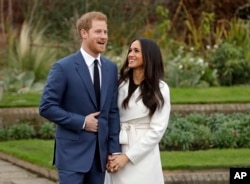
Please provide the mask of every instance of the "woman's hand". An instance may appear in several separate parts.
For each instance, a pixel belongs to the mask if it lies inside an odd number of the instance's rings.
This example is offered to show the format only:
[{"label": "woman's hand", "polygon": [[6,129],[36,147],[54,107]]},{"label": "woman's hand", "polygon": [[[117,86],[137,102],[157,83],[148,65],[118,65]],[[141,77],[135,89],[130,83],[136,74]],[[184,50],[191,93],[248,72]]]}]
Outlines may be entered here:
[{"label": "woman's hand", "polygon": [[124,167],[129,160],[129,159],[126,154],[121,154],[119,155],[113,155],[108,157],[108,162],[106,166],[106,167],[109,173],[110,172],[116,172],[120,170],[120,169]]}]

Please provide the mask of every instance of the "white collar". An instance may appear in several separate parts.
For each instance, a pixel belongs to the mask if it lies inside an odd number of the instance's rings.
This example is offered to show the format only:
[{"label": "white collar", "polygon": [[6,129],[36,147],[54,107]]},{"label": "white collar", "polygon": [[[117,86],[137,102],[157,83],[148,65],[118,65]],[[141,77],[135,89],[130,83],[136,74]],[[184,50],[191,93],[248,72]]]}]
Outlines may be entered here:
[{"label": "white collar", "polygon": [[80,50],[85,61],[87,65],[88,66],[92,65],[94,60],[97,59],[99,64],[100,65],[101,65],[100,58],[100,53],[97,58],[95,58],[89,54],[81,47]]}]

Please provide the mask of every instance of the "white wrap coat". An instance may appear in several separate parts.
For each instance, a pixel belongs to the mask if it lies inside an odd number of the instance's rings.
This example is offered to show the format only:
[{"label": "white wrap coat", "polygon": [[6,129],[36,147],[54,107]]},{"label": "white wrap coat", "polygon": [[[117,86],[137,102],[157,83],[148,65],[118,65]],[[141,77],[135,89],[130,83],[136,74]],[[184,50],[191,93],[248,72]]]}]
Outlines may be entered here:
[{"label": "white wrap coat", "polygon": [[162,109],[157,109],[151,119],[148,115],[148,110],[141,100],[137,99],[140,94],[140,88],[137,88],[131,97],[129,104],[127,109],[122,108],[121,105],[124,99],[128,95],[128,90],[129,82],[125,82],[121,84],[119,89],[118,104],[120,111],[121,132],[120,133],[120,143],[122,146],[122,152],[128,156],[130,161],[120,170],[118,172],[111,174],[107,174],[106,180],[106,184],[136,184],[140,183],[147,184],[164,184],[164,180],[162,170],[159,147],[159,143],[168,125],[169,118],[170,112],[170,94],[168,85],[162,81],[159,83],[161,92],[165,101]]}]

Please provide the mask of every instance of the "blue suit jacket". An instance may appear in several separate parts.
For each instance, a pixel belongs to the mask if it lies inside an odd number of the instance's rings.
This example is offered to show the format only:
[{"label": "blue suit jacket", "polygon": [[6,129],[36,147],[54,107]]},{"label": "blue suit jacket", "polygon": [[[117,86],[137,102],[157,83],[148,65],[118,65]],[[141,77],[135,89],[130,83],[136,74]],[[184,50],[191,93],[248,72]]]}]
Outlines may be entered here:
[{"label": "blue suit jacket", "polygon": [[[40,115],[57,124],[56,131],[55,162],[56,168],[61,169],[82,172],[87,172],[90,168],[93,162],[97,138],[97,133],[89,132],[82,129],[83,124],[85,120],[85,116],[98,111],[95,96],[94,89],[88,68],[80,51],[76,52],[76,53],[61,59],[54,64],[51,69],[41,99],[39,111]],[[102,65],[101,69],[102,79],[101,93],[100,114],[98,118],[99,123],[98,128],[98,141],[102,169],[105,170],[105,167],[108,153],[121,152],[121,149],[119,143],[119,133],[120,129],[119,114],[117,103],[118,88],[117,79],[117,68],[116,64],[101,56],[101,61]]]}]

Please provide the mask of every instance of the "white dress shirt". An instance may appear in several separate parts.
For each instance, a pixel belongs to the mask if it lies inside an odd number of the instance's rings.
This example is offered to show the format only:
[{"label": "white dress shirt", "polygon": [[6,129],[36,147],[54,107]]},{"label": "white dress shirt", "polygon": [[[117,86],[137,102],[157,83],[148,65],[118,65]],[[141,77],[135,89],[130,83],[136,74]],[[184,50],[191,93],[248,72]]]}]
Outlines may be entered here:
[{"label": "white dress shirt", "polygon": [[[94,82],[94,77],[93,79],[94,73],[94,60],[97,59],[98,61],[98,65],[100,80],[100,89],[101,87],[101,77],[102,79],[101,75],[102,77],[101,72],[101,70],[100,53],[97,58],[95,58],[90,55],[85,51],[81,48],[80,50],[85,61],[88,67],[89,71],[92,81],[93,84]],[[83,124],[82,129],[84,129],[85,128],[86,118]]]},{"label": "white dress shirt", "polygon": [[97,58],[95,58],[90,55],[85,51],[81,48],[80,50],[85,61],[88,67],[92,81],[93,83],[94,79],[93,77],[94,73],[94,60],[97,59],[98,61],[98,65],[100,80],[100,89],[101,87],[101,77],[102,79],[101,75],[102,77],[101,72],[101,66],[100,57],[100,53]]}]

